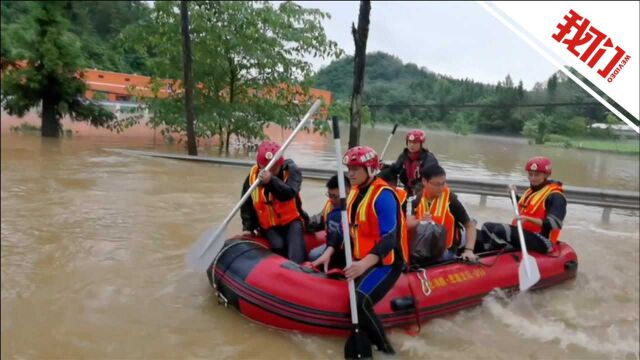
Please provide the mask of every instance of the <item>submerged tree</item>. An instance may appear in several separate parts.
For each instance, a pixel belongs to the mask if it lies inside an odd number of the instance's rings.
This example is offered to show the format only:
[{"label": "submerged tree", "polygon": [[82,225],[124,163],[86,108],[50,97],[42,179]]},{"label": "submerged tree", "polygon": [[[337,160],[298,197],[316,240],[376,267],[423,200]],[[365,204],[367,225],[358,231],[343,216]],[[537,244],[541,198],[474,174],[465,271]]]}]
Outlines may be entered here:
[{"label": "submerged tree", "polygon": [[187,136],[187,145],[189,155],[197,155],[196,137],[194,127],[193,98],[192,58],[191,49],[191,44],[189,28],[189,22],[188,5],[186,0],[181,0],[180,6],[181,20],[181,27],[183,39],[183,65],[185,97],[186,126]]},{"label": "submerged tree", "polygon": [[349,143],[349,148],[359,145],[363,100],[364,75],[366,62],[366,48],[368,36],[370,20],[371,5],[371,1],[361,1],[359,11],[358,24],[357,28],[352,23],[352,34],[355,46],[353,88],[351,102],[350,130]]},{"label": "submerged tree", "polygon": [[[190,26],[193,62],[195,129],[197,136],[206,138],[218,136],[228,149],[231,136],[236,136],[251,140],[263,137],[263,127],[270,122],[287,127],[298,119],[299,115],[308,109],[308,103],[298,103],[305,98],[305,87],[302,81],[311,73],[311,64],[304,59],[309,55],[324,57],[339,56],[340,51],[335,43],[327,39],[320,21],[329,15],[315,9],[308,9],[292,2],[284,2],[276,7],[271,2],[243,2],[221,1],[222,2],[189,3]],[[181,61],[178,2],[156,2],[150,23],[130,33],[131,40],[146,44],[150,59],[149,64],[160,78],[180,79],[179,67],[175,66]],[[148,101],[152,115],[152,125],[164,127],[168,131],[183,134],[186,128],[182,108],[175,104],[182,101],[185,92],[178,90],[168,99],[155,98]]]},{"label": "submerged tree", "polygon": [[30,3],[31,8],[28,16],[24,16],[19,23],[8,27],[6,36],[2,40],[10,40],[9,47],[14,58],[25,62],[20,66],[10,66],[3,75],[2,84],[2,106],[11,115],[23,116],[31,109],[41,106],[41,115],[42,119],[41,134],[46,137],[58,137],[60,133],[60,121],[63,116],[69,115],[72,120],[89,122],[95,126],[109,126],[116,117],[111,112],[83,99],[86,88],[79,72],[83,64],[83,57],[77,37],[69,31],[69,23],[62,15],[64,3],[43,1]]}]

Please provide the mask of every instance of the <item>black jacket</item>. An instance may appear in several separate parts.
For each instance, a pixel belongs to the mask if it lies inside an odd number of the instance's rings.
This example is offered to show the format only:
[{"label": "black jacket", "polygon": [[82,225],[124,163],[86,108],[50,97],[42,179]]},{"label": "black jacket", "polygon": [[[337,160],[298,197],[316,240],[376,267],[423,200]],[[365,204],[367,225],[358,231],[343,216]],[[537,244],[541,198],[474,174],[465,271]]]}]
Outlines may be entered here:
[{"label": "black jacket", "polygon": [[408,158],[409,151],[405,148],[394,163],[382,171],[392,176],[399,176],[400,181],[408,192],[408,196],[418,193],[417,188],[421,188],[420,180],[421,178],[421,169],[432,164],[438,164],[436,157],[428,150],[423,148],[420,155],[417,178],[414,179],[410,185],[405,169],[405,162]]},{"label": "black jacket", "polygon": [[[293,160],[286,159],[278,176],[272,176],[271,181],[265,187],[267,196],[270,192],[274,197],[280,201],[286,201],[295,198],[298,209],[306,223],[308,219],[308,215],[302,211],[301,202],[299,195],[302,181],[302,175],[299,169]],[[250,196],[241,207],[241,215],[243,231],[248,231],[261,230],[258,218]],[[250,187],[248,175],[243,183],[242,194],[244,194]],[[285,169],[289,173],[287,181],[283,181]]]}]

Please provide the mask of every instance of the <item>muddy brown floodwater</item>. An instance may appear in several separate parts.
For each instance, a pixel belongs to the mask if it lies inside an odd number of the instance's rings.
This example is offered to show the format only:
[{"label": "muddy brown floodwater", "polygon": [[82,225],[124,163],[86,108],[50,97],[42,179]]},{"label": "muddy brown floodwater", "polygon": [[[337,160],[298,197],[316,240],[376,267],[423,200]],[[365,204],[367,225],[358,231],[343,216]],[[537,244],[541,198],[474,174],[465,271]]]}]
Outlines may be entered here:
[{"label": "muddy brown floodwater", "polygon": [[[148,138],[79,135],[70,139],[50,140],[3,131],[1,142],[1,359],[180,359],[184,358],[341,359],[344,340],[281,332],[250,322],[231,309],[218,305],[204,275],[184,268],[183,255],[201,233],[224,218],[239,197],[247,169],[129,156],[105,150],[113,147],[182,152],[182,147],[155,144]],[[614,210],[609,224],[600,223],[601,209],[570,204],[562,237],[576,249],[580,263],[577,279],[549,289],[506,300],[499,292],[487,297],[481,306],[428,322],[415,338],[397,330],[389,334],[400,359],[432,358],[445,359],[477,358],[482,359],[637,359],[639,351],[639,214]],[[526,181],[521,166],[529,156],[540,152],[554,159],[554,177],[569,185],[638,191],[638,157],[560,149],[538,149],[520,140],[478,136],[465,137],[442,133],[428,133],[429,144],[451,176]],[[306,134],[295,140],[287,154],[302,165],[334,167],[332,139]],[[479,206],[479,196],[464,195],[460,197],[477,222],[511,220],[511,207],[506,198],[490,198],[484,208]],[[318,212],[323,202],[323,182],[304,180],[302,194],[306,211]],[[363,142],[382,149],[388,129],[363,129]],[[396,156],[403,144],[401,130],[388,151]],[[235,218],[227,234],[240,231],[239,218]],[[287,134],[271,130],[274,141]],[[215,154],[215,149],[203,149],[204,153]]]}]

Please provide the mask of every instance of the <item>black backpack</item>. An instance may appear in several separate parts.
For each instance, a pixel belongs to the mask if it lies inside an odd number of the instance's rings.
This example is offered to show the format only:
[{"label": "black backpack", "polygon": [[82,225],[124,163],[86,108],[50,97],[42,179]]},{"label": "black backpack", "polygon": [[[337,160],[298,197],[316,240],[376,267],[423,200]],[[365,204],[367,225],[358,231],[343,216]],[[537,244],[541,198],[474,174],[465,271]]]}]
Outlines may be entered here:
[{"label": "black backpack", "polygon": [[416,229],[412,240],[410,243],[410,263],[412,268],[426,266],[426,265],[439,259],[445,253],[446,230],[443,226],[432,222],[420,222]]}]

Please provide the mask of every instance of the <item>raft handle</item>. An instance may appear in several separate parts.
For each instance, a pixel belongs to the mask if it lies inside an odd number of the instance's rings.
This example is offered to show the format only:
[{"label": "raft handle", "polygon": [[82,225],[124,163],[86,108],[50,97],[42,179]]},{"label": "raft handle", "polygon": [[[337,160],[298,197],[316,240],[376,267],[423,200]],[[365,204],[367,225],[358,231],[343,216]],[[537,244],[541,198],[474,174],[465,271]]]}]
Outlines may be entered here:
[{"label": "raft handle", "polygon": [[422,268],[420,268],[416,273],[416,275],[420,281],[421,283],[421,287],[422,291],[425,296],[429,296],[430,295],[432,291],[429,285],[429,281],[426,273],[426,269]]},{"label": "raft handle", "polygon": [[577,269],[578,264],[576,261],[572,260],[565,262],[564,266],[565,270],[570,271]]},{"label": "raft handle", "polygon": [[228,306],[228,300],[221,292],[217,292],[218,300],[218,304],[224,304],[225,308]]}]

